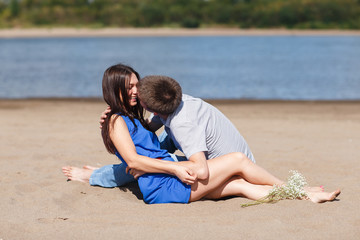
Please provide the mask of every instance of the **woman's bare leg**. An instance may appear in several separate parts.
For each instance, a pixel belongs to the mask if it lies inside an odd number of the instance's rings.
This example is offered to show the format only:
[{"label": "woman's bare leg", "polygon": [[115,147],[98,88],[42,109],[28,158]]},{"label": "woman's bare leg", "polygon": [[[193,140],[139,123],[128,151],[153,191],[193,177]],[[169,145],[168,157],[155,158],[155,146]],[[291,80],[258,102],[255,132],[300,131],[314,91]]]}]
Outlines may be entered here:
[{"label": "woman's bare leg", "polygon": [[[257,200],[261,198],[266,196],[272,188],[271,186],[263,185],[255,185],[247,182],[239,177],[236,176],[231,178],[227,181],[221,186],[208,194],[203,198],[212,199],[217,199],[229,196],[240,196],[245,197],[252,200]],[[306,191],[309,198],[305,198],[315,203],[321,203],[334,200],[342,191],[338,190],[331,192],[324,192],[323,190],[317,191],[311,189],[318,189],[310,187]]]},{"label": "woman's bare leg", "polygon": [[240,171],[238,175],[240,176],[248,182],[253,184],[260,185],[269,185],[271,186],[276,185],[280,185],[284,184],[284,182],[268,172],[265,169],[254,163],[242,153],[234,153],[238,155],[238,164],[240,168]]},{"label": "woman's bare leg", "polygon": [[221,186],[217,188],[213,191],[206,195],[204,198],[209,199],[218,199],[229,196],[239,196],[247,198],[252,200],[256,200],[266,196],[272,188],[272,186],[266,185],[258,185],[252,184],[237,176],[231,178],[227,181]]},{"label": "woman's bare leg", "polygon": [[[204,197],[209,198],[216,199],[228,196],[243,196],[250,199],[255,200],[266,196],[273,185],[282,185],[284,182],[275,177],[262,168],[252,162],[241,153],[231,153],[215,159],[208,160],[209,174],[209,179],[199,181],[192,186],[192,190],[189,202],[198,200]],[[334,200],[340,193],[340,189],[329,193],[330,192],[317,191],[317,188],[311,188],[311,187],[306,190],[311,201],[318,203]]]},{"label": "woman's bare leg", "polygon": [[242,153],[232,153],[217,158],[208,160],[209,174],[209,178],[206,180],[201,180],[196,183],[192,185],[192,192],[190,197],[190,201],[198,200],[207,195],[211,192],[225,184],[227,180],[236,175],[237,175],[244,179],[249,183],[257,185],[267,185],[272,186],[276,184],[280,185],[284,183],[259,166],[255,164],[250,160]]}]

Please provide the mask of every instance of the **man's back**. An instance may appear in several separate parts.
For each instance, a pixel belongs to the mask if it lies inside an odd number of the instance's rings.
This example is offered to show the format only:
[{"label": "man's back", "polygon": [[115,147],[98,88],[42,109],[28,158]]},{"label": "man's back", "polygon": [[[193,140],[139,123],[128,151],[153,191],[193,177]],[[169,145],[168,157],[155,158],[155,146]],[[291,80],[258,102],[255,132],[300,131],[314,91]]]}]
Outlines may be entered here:
[{"label": "man's back", "polygon": [[194,154],[201,151],[206,153],[207,158],[211,159],[232,152],[242,152],[255,163],[255,160],[251,151],[245,140],[227,117],[218,110],[218,109],[198,98],[194,98],[188,95],[183,94],[181,103],[174,113],[170,114],[164,123],[166,132],[173,141],[176,147],[184,153],[187,158]]}]

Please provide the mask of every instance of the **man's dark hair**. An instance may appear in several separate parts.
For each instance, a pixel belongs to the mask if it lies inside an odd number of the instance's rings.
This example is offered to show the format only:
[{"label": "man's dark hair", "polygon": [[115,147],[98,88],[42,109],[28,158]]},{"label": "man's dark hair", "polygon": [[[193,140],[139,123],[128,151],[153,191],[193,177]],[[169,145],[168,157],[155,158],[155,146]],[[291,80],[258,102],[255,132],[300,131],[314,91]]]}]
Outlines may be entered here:
[{"label": "man's dark hair", "polygon": [[170,114],[174,112],[180,104],[182,99],[182,91],[181,87],[178,82],[171,78],[166,76],[159,76],[154,75],[150,76],[147,76],[141,79],[138,84],[138,92],[140,100],[144,103],[149,111],[155,112],[161,114]]}]

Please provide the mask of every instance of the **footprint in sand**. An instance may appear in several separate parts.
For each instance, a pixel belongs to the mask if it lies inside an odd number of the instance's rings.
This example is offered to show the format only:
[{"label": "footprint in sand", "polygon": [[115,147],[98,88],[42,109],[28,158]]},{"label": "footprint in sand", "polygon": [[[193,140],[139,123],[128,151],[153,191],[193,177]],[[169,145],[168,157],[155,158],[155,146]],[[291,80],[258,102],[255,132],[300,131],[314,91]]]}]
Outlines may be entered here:
[{"label": "footprint in sand", "polygon": [[58,221],[65,221],[69,219],[70,218],[64,217],[58,217],[54,218],[38,218],[37,220],[42,223],[52,223]]}]

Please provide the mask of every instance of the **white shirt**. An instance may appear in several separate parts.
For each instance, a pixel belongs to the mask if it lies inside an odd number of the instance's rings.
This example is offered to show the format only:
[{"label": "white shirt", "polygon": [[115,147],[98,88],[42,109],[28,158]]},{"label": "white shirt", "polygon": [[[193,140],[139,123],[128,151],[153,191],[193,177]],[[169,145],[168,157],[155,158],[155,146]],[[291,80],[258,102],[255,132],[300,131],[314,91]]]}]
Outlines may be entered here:
[{"label": "white shirt", "polygon": [[198,98],[196,98],[183,94],[181,103],[174,113],[169,115],[166,121],[160,118],[165,127],[165,130],[174,143],[176,147],[184,153],[187,158],[198,152],[204,152],[208,160],[232,152],[242,152],[251,160],[255,162],[253,155],[247,143],[230,120],[215,107]]}]

